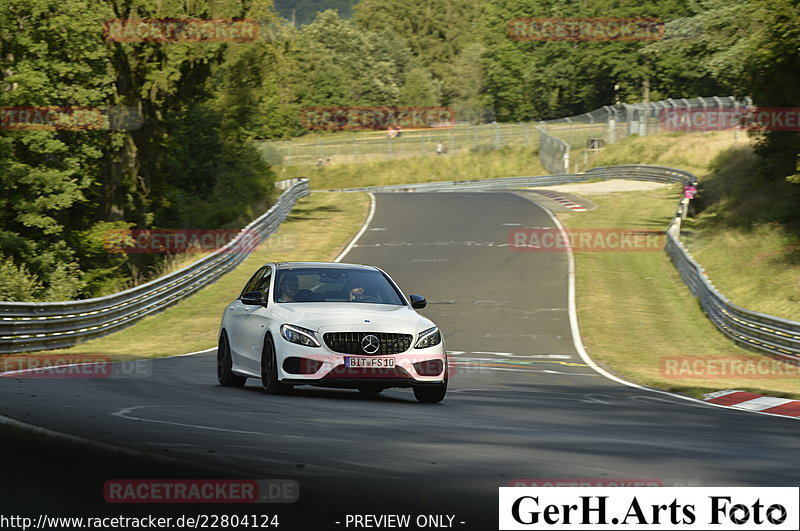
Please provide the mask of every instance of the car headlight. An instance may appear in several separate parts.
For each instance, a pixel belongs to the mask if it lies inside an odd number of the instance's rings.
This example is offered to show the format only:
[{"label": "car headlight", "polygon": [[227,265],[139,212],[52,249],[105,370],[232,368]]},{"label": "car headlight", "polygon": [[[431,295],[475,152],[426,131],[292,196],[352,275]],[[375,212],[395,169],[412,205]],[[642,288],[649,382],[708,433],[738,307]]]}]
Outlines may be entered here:
[{"label": "car headlight", "polygon": [[314,331],[294,325],[285,324],[281,326],[281,334],[289,342],[309,347],[319,347],[320,345],[316,340]]},{"label": "car headlight", "polygon": [[415,347],[419,349],[431,347],[437,345],[441,343],[441,336],[438,327],[434,327],[424,331],[419,334]]}]

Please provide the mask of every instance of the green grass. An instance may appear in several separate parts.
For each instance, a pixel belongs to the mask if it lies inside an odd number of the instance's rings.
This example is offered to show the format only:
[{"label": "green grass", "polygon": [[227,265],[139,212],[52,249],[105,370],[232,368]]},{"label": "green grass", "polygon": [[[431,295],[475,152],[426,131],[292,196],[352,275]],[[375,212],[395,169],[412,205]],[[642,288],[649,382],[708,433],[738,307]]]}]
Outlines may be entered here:
[{"label": "green grass", "polygon": [[440,156],[421,157],[390,161],[375,161],[362,163],[339,164],[320,167],[294,166],[280,168],[279,172],[280,178],[308,177],[312,189],[331,189],[455,180],[483,179],[514,176],[531,176],[548,174],[540,165],[537,151],[520,147],[508,147],[497,150],[457,154],[451,153]]},{"label": "green grass", "polygon": [[[800,398],[800,378],[795,369],[782,377],[733,377],[718,375],[690,377],[664,373],[661,366],[669,360],[695,360],[706,357],[757,363],[768,358],[739,348],[711,324],[663,251],[655,252],[576,252],[577,299],[579,323],[588,352],[596,361],[624,378],[649,386],[701,397],[704,393],[727,389],[740,389],[774,396]],[[791,307],[798,300],[779,284],[793,278],[797,284],[798,268],[789,273],[777,265],[773,256],[766,256],[756,264],[748,257],[785,249],[795,241],[775,224],[762,225],[746,237],[729,227],[721,231],[711,221],[708,233],[699,230],[693,239],[693,247],[699,247],[695,255],[706,268],[715,284],[735,302],[740,303],[725,287],[737,287],[751,295],[751,308],[759,301],[768,308]],[[633,138],[606,148],[596,164],[650,163],[690,169],[714,190],[713,179],[738,171],[745,175],[753,168],[742,164],[742,159],[751,160],[750,149],[740,138],[737,146],[723,132],[704,135],[673,134],[643,138]],[[613,228],[663,230],[674,212],[681,189],[676,185],[651,191],[627,192],[590,196],[598,208],[586,213],[558,214],[568,228]],[[752,278],[753,267],[765,278]],[[722,190],[729,190],[730,186],[720,185]]]},{"label": "green grass", "polygon": [[707,270],[716,287],[734,302],[749,309],[793,320],[800,321],[800,213],[800,186],[789,183],[782,179],[770,179],[760,176],[757,160],[750,150],[744,148],[727,153],[717,161],[710,173],[701,180],[704,208],[698,217],[685,225],[686,240],[693,255]]},{"label": "green grass", "polygon": [[734,133],[730,131],[721,132],[695,133],[669,133],[644,137],[630,137],[618,143],[608,145],[592,159],[592,166],[603,166],[621,164],[649,164],[669,166],[692,172],[700,176],[708,173],[720,154],[738,146],[743,147],[750,145],[742,133],[734,141]]},{"label": "green grass", "polygon": [[131,327],[110,335],[80,344],[72,348],[46,352],[45,354],[72,354],[109,356],[113,359],[130,359],[166,356],[207,349],[216,345],[218,328],[223,309],[239,294],[243,285],[260,265],[269,261],[326,261],[333,260],[363,224],[369,208],[368,194],[338,194],[318,192],[299,201],[276,233],[260,246],[244,263],[212,285],[161,313],[144,319]]},{"label": "green grass", "polygon": [[316,165],[319,158],[331,158],[331,165],[424,156],[435,156],[436,145],[441,142],[453,153],[464,153],[474,149],[485,150],[507,145],[532,148],[539,145],[539,136],[534,123],[515,124],[507,123],[437,129],[407,130],[398,138],[388,139],[385,131],[345,131],[322,133],[313,133],[290,140],[264,141],[257,144],[263,155],[271,164],[300,165]]}]

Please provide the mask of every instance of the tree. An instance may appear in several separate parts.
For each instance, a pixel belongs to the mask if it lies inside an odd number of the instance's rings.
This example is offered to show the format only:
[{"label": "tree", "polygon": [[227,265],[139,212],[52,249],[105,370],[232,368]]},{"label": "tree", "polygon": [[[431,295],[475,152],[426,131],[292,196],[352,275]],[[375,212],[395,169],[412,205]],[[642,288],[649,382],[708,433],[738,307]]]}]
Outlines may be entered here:
[{"label": "tree", "polygon": [[395,105],[404,79],[404,72],[411,58],[407,50],[390,33],[375,33],[361,29],[351,22],[340,18],[335,11],[329,10],[319,14],[311,24],[303,27],[298,43],[298,62],[302,65],[307,81],[306,88],[300,88],[300,99],[306,105],[348,105],[352,106],[369,105]]},{"label": "tree", "polygon": [[442,85],[443,104],[451,104],[460,89],[458,85],[462,82],[452,68],[452,64],[468,46],[477,42],[479,38],[477,31],[483,8],[488,2],[484,0],[411,0],[403,2],[392,0],[362,0],[356,5],[354,18],[359,27],[374,32],[382,32],[394,35],[405,44],[416,59],[419,66],[428,70]]},{"label": "tree", "polygon": [[[687,64],[693,75],[704,75],[736,95],[752,97],[755,106],[771,108],[797,108],[800,104],[800,93],[796,90],[800,77],[800,13],[797,2],[792,0],[705,0],[700,2],[698,12],[685,21],[694,34],[692,39],[670,43],[659,43],[653,47],[673,65],[679,63]],[[766,131],[758,135],[756,151],[763,159],[763,170],[769,175],[789,178],[793,182],[800,182],[800,172],[797,161],[800,150],[800,134],[796,131]]]},{"label": "tree", "polygon": [[[270,0],[195,1],[190,6],[176,1],[153,3],[148,0],[9,0],[0,13],[0,107],[92,108],[98,121],[88,128],[42,126],[23,129],[8,126],[14,115],[4,112],[5,128],[0,131],[0,207],[0,242],[4,274],[0,276],[0,292],[42,300],[67,299],[110,292],[130,284],[129,267],[147,267],[160,259],[151,255],[110,255],[102,245],[107,230],[173,226],[189,227],[209,223],[204,229],[240,223],[254,214],[253,205],[269,200],[274,176],[250,142],[263,124],[258,114],[274,100],[276,85],[264,83],[281,52],[282,42],[148,41],[124,42],[108,38],[103,26],[116,19],[252,18],[268,24],[278,20]],[[111,124],[119,109],[132,109],[142,116],[141,127],[112,128]],[[23,290],[6,290],[1,284],[16,273],[31,280]],[[253,88],[238,92],[229,88],[249,81]],[[214,79],[223,80],[222,87],[211,84]]]},{"label": "tree", "polygon": [[405,83],[399,93],[399,101],[400,105],[411,106],[435,106],[439,104],[441,99],[441,83],[435,79],[427,69],[419,67],[411,70],[406,76]]},{"label": "tree", "polygon": [[[629,0],[601,0],[591,3],[563,1],[546,4],[537,0],[498,0],[487,6],[482,32],[485,45],[486,93],[500,120],[546,119],[581,113],[614,102],[615,86],[619,85],[618,95],[622,101],[641,101],[647,91],[662,93],[662,73],[666,71],[660,56],[654,52],[646,52],[649,41],[524,41],[511,39],[508,34],[509,21],[525,17],[565,18],[617,17],[622,18],[655,18],[667,21],[691,15],[691,10],[679,0],[654,3]],[[670,96],[677,97],[698,95],[686,93],[693,89],[684,87]],[[678,65],[672,64],[673,76],[668,84],[670,88],[679,86],[673,79],[682,75],[674,70]],[[684,61],[687,70],[693,65],[688,61]]]},{"label": "tree", "polygon": [[86,285],[78,266],[74,242],[76,235],[75,228],[85,228],[95,221],[91,198],[100,185],[100,162],[109,145],[108,131],[76,128],[58,129],[50,126],[16,129],[12,108],[100,107],[107,99],[112,79],[107,68],[108,53],[102,41],[102,26],[97,24],[97,10],[81,0],[64,3],[54,0],[8,0],[0,14],[0,57],[2,61],[2,89],[0,93],[0,106],[6,109],[3,117],[6,127],[0,133],[0,210],[0,247],[5,256],[4,271],[20,270],[20,278],[31,278],[25,289],[11,292],[7,288],[0,288],[9,297],[30,296],[41,299],[70,299]]}]

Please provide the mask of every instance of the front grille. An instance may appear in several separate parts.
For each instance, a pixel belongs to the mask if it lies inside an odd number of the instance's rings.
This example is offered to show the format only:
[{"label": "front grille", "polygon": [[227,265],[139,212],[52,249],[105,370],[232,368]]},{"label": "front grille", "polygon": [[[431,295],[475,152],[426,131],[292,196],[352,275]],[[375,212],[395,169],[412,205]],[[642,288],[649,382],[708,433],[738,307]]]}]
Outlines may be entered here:
[{"label": "front grille", "polygon": [[[408,334],[369,332],[330,332],[324,334],[323,338],[326,345],[335,352],[346,354],[374,356],[398,354],[404,352],[410,348],[413,336]],[[361,343],[363,338],[368,335],[373,335],[377,337],[380,343],[378,350],[373,353],[368,353],[363,350]]]}]

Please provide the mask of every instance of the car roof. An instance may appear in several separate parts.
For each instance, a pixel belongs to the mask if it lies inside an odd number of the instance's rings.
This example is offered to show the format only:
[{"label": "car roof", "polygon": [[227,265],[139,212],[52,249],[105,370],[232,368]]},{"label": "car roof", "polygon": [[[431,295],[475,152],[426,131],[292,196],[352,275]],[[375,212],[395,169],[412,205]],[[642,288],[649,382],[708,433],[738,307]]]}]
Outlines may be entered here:
[{"label": "car roof", "polygon": [[355,264],[332,262],[279,262],[281,263],[276,263],[277,269],[282,270],[309,267],[320,267],[334,269],[350,269],[373,270],[373,271],[378,269],[372,266],[361,264]]}]

